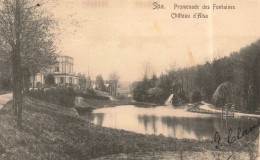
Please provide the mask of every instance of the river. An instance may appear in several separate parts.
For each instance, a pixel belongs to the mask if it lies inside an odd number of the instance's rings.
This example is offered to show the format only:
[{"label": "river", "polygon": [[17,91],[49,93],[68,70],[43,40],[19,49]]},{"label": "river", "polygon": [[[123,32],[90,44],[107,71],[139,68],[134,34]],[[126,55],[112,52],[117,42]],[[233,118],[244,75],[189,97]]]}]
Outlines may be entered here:
[{"label": "river", "polygon": [[88,117],[90,117],[92,123],[106,127],[125,130],[143,134],[147,134],[162,135],[169,137],[180,139],[193,139],[198,140],[213,139],[215,132],[219,132],[222,130],[228,131],[231,127],[233,130],[237,130],[238,126],[241,130],[246,129],[258,122],[257,119],[250,118],[231,118],[222,120],[221,118],[215,115],[211,114],[205,114],[188,112],[185,108],[181,109],[170,106],[159,106],[151,108],[143,108],[132,105],[127,105],[125,106],[120,106],[97,109],[92,112]]}]

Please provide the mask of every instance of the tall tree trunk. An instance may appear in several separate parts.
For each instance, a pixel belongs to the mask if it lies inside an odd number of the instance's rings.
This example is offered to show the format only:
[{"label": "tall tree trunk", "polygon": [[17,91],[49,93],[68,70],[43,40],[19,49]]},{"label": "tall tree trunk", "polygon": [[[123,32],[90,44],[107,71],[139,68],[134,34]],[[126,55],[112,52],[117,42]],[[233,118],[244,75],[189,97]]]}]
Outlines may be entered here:
[{"label": "tall tree trunk", "polygon": [[[14,55],[12,55],[12,61],[13,59],[12,65],[13,73],[12,71],[13,75],[12,74],[13,78],[13,86],[12,84],[13,88],[13,107],[12,105],[13,109],[13,112],[14,116],[17,116],[17,106],[16,102],[17,104],[16,98],[17,100],[16,96],[17,98],[17,78],[15,72],[16,72],[15,69]],[[12,54],[14,54],[13,52]]]},{"label": "tall tree trunk", "polygon": [[13,54],[12,58],[13,58],[12,64],[13,72],[13,105],[14,115],[17,116],[17,124],[20,125],[21,119],[22,113],[21,115],[22,109],[22,89],[23,89],[22,85],[21,60],[20,54],[19,45],[16,45]]},{"label": "tall tree trunk", "polygon": [[12,66],[13,70],[14,88],[14,109],[15,109],[14,113],[18,112],[17,113],[17,124],[20,128],[21,124],[22,118],[22,91],[23,87],[22,82],[21,61],[21,51],[20,32],[21,23],[20,18],[20,1],[18,0],[16,0],[16,5],[15,10],[16,8],[15,17],[16,26],[15,35],[15,44],[13,47],[13,54],[12,59],[13,57]]}]

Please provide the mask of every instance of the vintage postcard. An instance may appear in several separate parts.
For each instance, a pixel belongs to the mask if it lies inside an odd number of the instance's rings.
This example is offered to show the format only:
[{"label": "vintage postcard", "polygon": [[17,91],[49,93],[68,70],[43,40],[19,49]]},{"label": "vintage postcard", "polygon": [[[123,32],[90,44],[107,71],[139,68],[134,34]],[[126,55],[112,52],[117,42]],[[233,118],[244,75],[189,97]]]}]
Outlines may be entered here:
[{"label": "vintage postcard", "polygon": [[117,160],[121,159],[146,160],[260,160],[260,48],[260,0],[0,0],[0,160],[59,160],[86,160],[90,159],[103,160]]}]

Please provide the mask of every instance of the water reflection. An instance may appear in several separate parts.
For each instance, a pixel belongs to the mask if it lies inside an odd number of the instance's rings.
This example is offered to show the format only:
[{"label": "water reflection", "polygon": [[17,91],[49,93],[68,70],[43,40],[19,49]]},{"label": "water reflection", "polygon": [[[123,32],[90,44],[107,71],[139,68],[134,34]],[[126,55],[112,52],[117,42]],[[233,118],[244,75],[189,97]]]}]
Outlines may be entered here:
[{"label": "water reflection", "polygon": [[228,129],[231,128],[236,131],[239,126],[242,130],[247,129],[258,121],[250,119],[241,119],[243,118],[236,119],[232,118],[225,120],[220,120],[222,119],[213,115],[201,114],[188,112],[184,109],[178,109],[170,107],[161,106],[153,108],[141,108],[133,106],[119,106],[111,108],[104,108],[95,110],[87,117],[91,117],[91,121],[96,124],[101,125],[107,127],[126,130],[144,134],[152,134],[159,135],[161,134],[165,136],[170,137],[181,139],[185,138],[192,139],[197,139],[201,140],[208,139],[212,139],[216,131],[224,131],[227,133]]},{"label": "water reflection", "polygon": [[139,124],[143,124],[144,126],[145,134],[157,134],[157,127],[156,129],[158,117],[154,116],[146,116],[148,115],[139,116],[139,115],[137,116]]},{"label": "water reflection", "polygon": [[103,123],[105,114],[101,113],[97,113],[96,115],[95,113],[96,120],[97,120],[95,124],[100,125],[104,124]]}]

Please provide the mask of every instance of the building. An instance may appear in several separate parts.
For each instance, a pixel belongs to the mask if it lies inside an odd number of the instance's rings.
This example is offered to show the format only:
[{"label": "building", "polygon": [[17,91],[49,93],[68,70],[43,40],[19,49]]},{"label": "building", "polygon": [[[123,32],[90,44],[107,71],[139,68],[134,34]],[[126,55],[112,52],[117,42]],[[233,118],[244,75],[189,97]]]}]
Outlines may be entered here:
[{"label": "building", "polygon": [[39,73],[37,73],[35,77],[31,77],[31,83],[35,86],[40,85],[38,84],[44,85],[45,83],[46,76],[49,74],[51,74],[54,76],[55,84],[62,85],[70,84],[71,85],[78,86],[79,82],[79,77],[75,75],[75,74],[73,71],[73,58],[68,56],[58,56],[56,60],[57,60],[57,63],[56,63],[51,67]]}]

